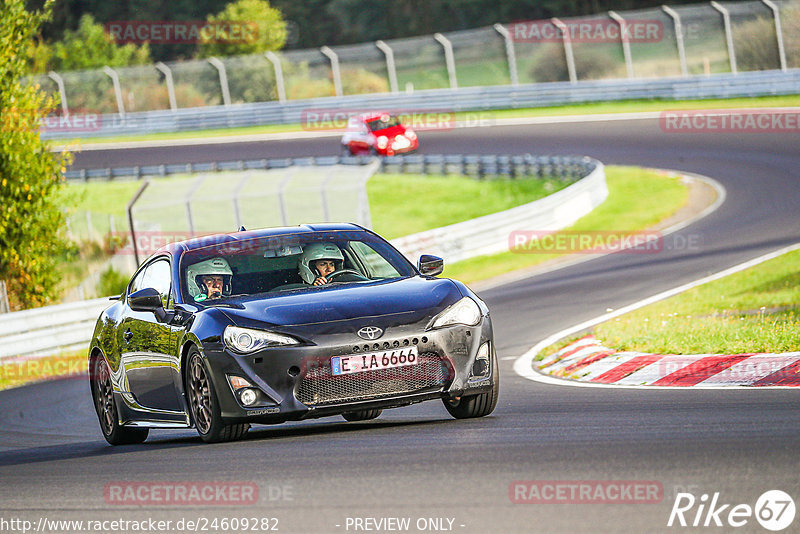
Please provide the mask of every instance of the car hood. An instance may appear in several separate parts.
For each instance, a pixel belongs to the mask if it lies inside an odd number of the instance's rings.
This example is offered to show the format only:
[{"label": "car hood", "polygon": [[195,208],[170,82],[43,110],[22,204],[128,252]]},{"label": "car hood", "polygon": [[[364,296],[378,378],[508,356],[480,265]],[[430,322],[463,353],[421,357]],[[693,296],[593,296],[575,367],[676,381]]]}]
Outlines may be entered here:
[{"label": "car hood", "polygon": [[447,279],[416,277],[363,284],[351,284],[243,298],[229,300],[227,305],[218,307],[237,326],[255,326],[256,322],[282,326],[299,326],[367,318],[394,317],[404,323],[415,323],[428,319],[446,307],[459,300],[462,296],[456,285]]},{"label": "car hood", "polygon": [[404,135],[407,129],[402,125],[395,126],[371,132],[377,137],[382,135],[392,139],[398,135]]}]

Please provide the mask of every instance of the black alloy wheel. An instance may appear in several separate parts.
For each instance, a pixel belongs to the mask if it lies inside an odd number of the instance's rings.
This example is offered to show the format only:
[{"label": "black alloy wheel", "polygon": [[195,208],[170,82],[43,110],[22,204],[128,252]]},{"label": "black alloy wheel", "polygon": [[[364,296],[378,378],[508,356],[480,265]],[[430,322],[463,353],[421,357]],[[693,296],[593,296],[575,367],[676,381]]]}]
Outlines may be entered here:
[{"label": "black alloy wheel", "polygon": [[110,370],[103,356],[94,356],[91,362],[90,371],[91,389],[95,407],[103,435],[107,442],[113,445],[132,444],[142,443],[148,436],[150,430],[146,429],[125,427],[120,424],[113,389]]},{"label": "black alloy wheel", "polygon": [[198,350],[194,349],[190,354],[187,361],[186,382],[186,388],[192,420],[202,440],[208,443],[231,441],[241,439],[249,428],[249,424],[225,424],[222,419],[216,393],[209,377],[204,359]]}]

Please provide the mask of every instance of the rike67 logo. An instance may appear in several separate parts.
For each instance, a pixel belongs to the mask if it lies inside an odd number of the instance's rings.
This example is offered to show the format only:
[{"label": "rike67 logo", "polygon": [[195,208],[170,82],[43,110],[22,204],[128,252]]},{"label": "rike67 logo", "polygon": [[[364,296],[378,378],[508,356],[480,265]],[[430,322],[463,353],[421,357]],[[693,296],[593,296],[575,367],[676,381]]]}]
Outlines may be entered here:
[{"label": "rike67 logo", "polygon": [[795,504],[791,496],[780,490],[769,490],[762,494],[757,500],[754,506],[744,503],[734,505],[721,500],[719,492],[715,492],[710,498],[708,494],[702,494],[699,499],[693,493],[677,493],[667,524],[668,527],[676,526],[707,527],[713,526],[738,528],[750,524],[753,517],[764,528],[771,531],[781,531],[792,525],[796,512]]}]

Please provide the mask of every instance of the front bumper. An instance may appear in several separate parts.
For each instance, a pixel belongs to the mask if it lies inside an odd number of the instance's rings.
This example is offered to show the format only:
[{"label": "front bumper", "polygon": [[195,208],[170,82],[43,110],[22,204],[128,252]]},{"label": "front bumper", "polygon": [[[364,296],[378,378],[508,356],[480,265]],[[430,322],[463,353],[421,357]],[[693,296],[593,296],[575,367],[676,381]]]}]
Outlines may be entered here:
[{"label": "front bumper", "polygon": [[[365,341],[352,332],[330,333],[314,337],[315,344],[267,349],[248,355],[236,355],[225,350],[221,343],[205,344],[203,350],[209,362],[222,416],[229,423],[245,422],[270,424],[339,414],[351,411],[402,406],[426,400],[475,394],[488,390],[491,385],[491,365],[476,364],[479,348],[488,343],[490,358],[495,358],[490,317],[486,316],[474,327],[458,326],[423,332],[418,325],[387,327],[379,340]],[[331,357],[399,348],[411,345],[418,347],[419,362],[415,365],[335,376],[331,374]],[[241,403],[229,384],[228,375],[245,378],[258,389],[259,403],[247,408]],[[487,373],[475,375],[484,368],[488,368]]]}]

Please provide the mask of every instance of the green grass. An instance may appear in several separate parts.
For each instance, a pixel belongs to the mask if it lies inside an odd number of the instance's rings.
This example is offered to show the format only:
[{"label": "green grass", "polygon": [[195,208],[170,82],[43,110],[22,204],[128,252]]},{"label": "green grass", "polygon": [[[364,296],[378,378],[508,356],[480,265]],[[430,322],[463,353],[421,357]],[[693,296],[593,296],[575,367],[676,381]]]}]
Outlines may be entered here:
[{"label": "green grass", "polygon": [[[478,116],[486,122],[499,118],[538,117],[589,114],[624,113],[670,110],[747,108],[760,107],[800,107],[800,95],[787,95],[746,98],[672,101],[668,100],[634,100],[579,104],[534,108],[455,113],[457,119],[469,119]],[[296,132],[304,130],[300,124],[288,124],[286,125],[267,125],[224,129],[215,129],[187,132],[167,132],[136,136],[135,135],[51,141],[55,145],[74,145],[77,151],[82,143],[111,143],[131,141],[174,140],[259,134]],[[424,131],[422,135],[424,141]]]},{"label": "green grass", "polygon": [[[443,226],[504,210],[544,197],[568,185],[568,183],[554,179],[478,180],[461,176],[429,176],[405,174],[376,174],[370,180],[367,187],[374,230],[389,239]],[[92,212],[92,222],[102,231],[108,226],[100,226],[112,214],[118,222],[117,231],[127,231],[125,206],[140,185],[138,181],[122,182],[94,182],[68,185],[65,194],[71,198],[78,214],[86,211]],[[162,185],[173,185],[177,188],[185,188],[188,182],[184,177],[163,178]],[[85,224],[85,217],[76,215],[72,228]],[[178,210],[175,216],[184,217],[184,211]]]},{"label": "green grass", "polygon": [[595,335],[607,345],[616,349],[658,353],[689,354],[718,353],[731,354],[753,352],[783,352],[800,350],[800,251],[795,251],[749,269],[709,283],[602,324],[595,328]]},{"label": "green grass", "polygon": [[[631,232],[645,229],[670,216],[685,204],[688,198],[688,188],[677,177],[670,177],[655,171],[632,167],[607,166],[606,171],[609,196],[605,202],[566,230],[572,232],[588,232],[598,231]],[[508,251],[492,255],[477,257],[446,266],[445,275],[469,283],[485,279],[516,270],[534,266],[564,255],[552,253],[524,253]],[[524,230],[538,230],[532,227]]]},{"label": "green grass", "polygon": [[391,239],[467,220],[512,208],[546,196],[569,185],[569,183],[553,179],[485,180],[481,181],[461,176],[433,176],[375,174],[367,184],[373,229],[387,239]]}]

